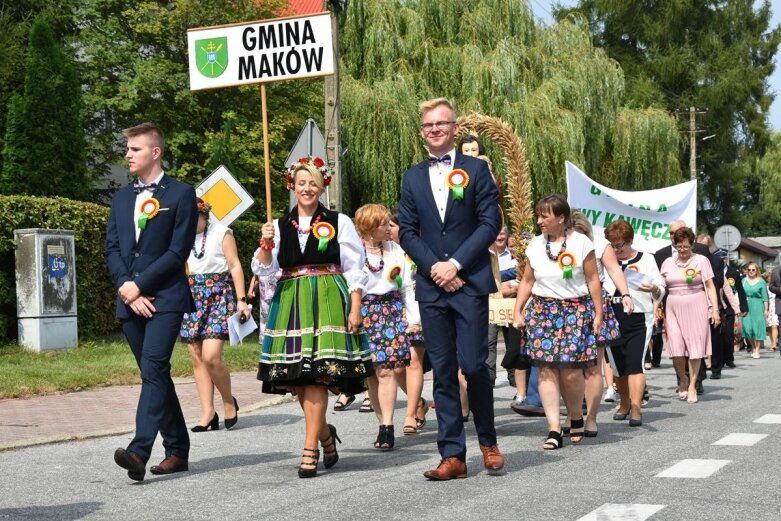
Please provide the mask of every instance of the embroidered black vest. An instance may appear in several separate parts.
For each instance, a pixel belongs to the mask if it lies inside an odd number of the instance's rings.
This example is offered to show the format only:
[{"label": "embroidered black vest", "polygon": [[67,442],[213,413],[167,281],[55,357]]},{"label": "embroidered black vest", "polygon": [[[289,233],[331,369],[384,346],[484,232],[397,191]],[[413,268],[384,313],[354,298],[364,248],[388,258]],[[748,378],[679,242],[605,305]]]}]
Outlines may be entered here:
[{"label": "embroidered black vest", "polygon": [[307,239],[303,254],[300,249],[298,231],[293,225],[292,220],[299,221],[298,214],[298,208],[294,207],[291,211],[279,221],[280,237],[280,244],[278,254],[278,263],[283,270],[301,266],[327,264],[340,264],[340,248],[337,240],[338,232],[338,212],[331,211],[320,205],[312,218],[311,224],[320,216],[320,222],[329,223],[336,231],[336,236],[328,242],[328,246],[324,252],[318,251],[318,240],[311,232]]}]

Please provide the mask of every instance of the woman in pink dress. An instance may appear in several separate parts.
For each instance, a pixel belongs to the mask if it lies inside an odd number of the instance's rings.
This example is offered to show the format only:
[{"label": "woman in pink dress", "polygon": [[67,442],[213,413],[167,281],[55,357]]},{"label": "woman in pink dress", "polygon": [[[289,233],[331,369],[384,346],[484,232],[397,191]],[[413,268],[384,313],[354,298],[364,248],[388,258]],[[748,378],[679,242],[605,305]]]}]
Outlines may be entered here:
[{"label": "woman in pink dress", "polygon": [[[695,385],[696,379],[702,359],[711,354],[710,324],[719,325],[720,319],[717,303],[712,267],[709,259],[692,251],[695,236],[690,228],[680,228],[673,233],[672,237],[674,248],[673,256],[665,260],[660,270],[668,291],[666,306],[665,329],[667,337],[667,351],[673,362],[679,381],[679,399],[694,403],[698,401]],[[690,378],[684,373],[687,357]]]}]

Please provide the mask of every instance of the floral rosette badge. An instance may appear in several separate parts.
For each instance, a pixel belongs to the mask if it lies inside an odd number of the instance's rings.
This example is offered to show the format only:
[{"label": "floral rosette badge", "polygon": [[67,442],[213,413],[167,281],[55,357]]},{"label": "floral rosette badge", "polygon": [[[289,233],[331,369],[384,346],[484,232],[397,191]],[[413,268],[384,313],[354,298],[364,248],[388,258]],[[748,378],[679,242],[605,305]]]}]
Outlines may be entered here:
[{"label": "floral rosette badge", "polygon": [[140,230],[145,230],[148,220],[152,219],[158,214],[160,207],[159,201],[154,198],[149,198],[142,203],[140,207],[141,214],[140,212],[137,223]]},{"label": "floral rosette badge", "polygon": [[687,268],[684,272],[685,278],[687,283],[691,284],[693,282],[697,272],[694,268]]},{"label": "floral rosette badge", "polygon": [[418,269],[417,268],[416,264],[408,254],[405,254],[405,258],[410,265],[412,271],[416,271]]},{"label": "floral rosette badge", "polygon": [[334,238],[336,234],[334,227],[330,224],[325,222],[321,222],[316,224],[312,229],[312,233],[318,241],[318,251],[323,252],[325,251],[330,240]]},{"label": "floral rosette badge", "polygon": [[568,280],[573,279],[573,269],[576,265],[575,256],[568,252],[562,252],[558,258],[558,266],[562,271],[563,275],[563,279]]},{"label": "floral rosette badge", "polygon": [[401,267],[395,264],[390,270],[388,276],[388,280],[391,282],[395,282],[396,285],[400,290],[402,286]]},{"label": "floral rosette badge", "polygon": [[638,272],[640,271],[638,266],[636,265],[630,265],[625,269],[633,271]]},{"label": "floral rosette badge", "polygon": [[454,201],[463,199],[464,189],[468,186],[470,179],[466,171],[462,169],[454,169],[448,175],[446,179],[447,186],[449,187],[452,192]]},{"label": "floral rosette badge", "polygon": [[728,277],[727,280],[731,288],[734,288],[736,283],[734,278],[732,277]]}]

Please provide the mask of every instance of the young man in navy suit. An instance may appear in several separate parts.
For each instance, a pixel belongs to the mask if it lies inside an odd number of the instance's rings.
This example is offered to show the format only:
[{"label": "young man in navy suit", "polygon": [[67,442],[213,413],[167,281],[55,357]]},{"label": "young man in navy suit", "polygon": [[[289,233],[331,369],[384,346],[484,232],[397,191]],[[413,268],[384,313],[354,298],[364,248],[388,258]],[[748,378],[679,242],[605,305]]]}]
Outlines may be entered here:
[{"label": "young man in navy suit", "polygon": [[167,176],[160,165],[164,149],[164,137],[159,128],[149,122],[122,131],[128,141],[126,157],[130,171],[138,180],[115,193],[107,226],[107,265],[117,289],[116,313],[141,372],[142,384],[136,415],[136,434],[127,449],[116,449],[114,456],[115,462],[127,471],[131,480],[142,481],[156,436],[161,433],[165,450],[165,460],[149,469],[154,474],[166,474],[187,470],[190,444],[186,425],[170,374],[170,360],[185,312],[196,311],[185,271],[185,265],[194,242],[197,222],[196,196],[193,187]]},{"label": "young man in navy suit", "polygon": [[421,134],[431,155],[429,159],[411,168],[404,173],[399,209],[400,242],[417,266],[416,297],[419,303],[427,351],[435,374],[434,396],[439,427],[437,441],[442,460],[437,468],[425,472],[424,476],[432,480],[446,480],[466,477],[466,447],[457,373],[460,367],[468,382],[468,397],[486,469],[493,473],[503,468],[504,459],[498,448],[494,423],[493,389],[487,363],[488,311],[488,294],[498,291],[492,273],[488,248],[494,241],[500,229],[498,192],[485,161],[456,153],[455,137],[459,130],[453,105],[445,98],[437,98],[420,104]]}]

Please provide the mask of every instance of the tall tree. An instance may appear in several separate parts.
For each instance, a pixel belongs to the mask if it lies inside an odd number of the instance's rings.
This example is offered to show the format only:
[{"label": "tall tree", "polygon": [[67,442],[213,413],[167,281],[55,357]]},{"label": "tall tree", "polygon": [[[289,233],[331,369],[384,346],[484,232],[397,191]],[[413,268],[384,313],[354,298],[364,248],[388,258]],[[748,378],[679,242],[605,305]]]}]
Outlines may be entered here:
[{"label": "tall tree", "polygon": [[[402,171],[426,153],[418,129],[417,102],[434,96],[450,96],[462,115],[473,111],[500,118],[512,125],[526,144],[535,197],[552,192],[565,192],[564,160],[574,161],[599,182],[621,189],[646,189],[683,181],[676,155],[678,137],[674,119],[663,111],[645,106],[625,107],[623,70],[593,43],[587,25],[572,19],[545,29],[537,25],[525,0],[483,0],[479,2],[444,2],[437,0],[366,0],[351,3],[342,35],[344,75],[343,110],[345,124],[347,207],[374,201],[396,205]],[[503,176],[500,150],[488,144],[494,165]]]},{"label": "tall tree", "polygon": [[[117,147],[117,134],[120,129],[145,121],[155,121],[167,135],[166,169],[181,179],[197,185],[218,163],[229,163],[238,179],[254,196],[263,197],[263,157],[260,95],[258,86],[199,91],[189,90],[187,39],[187,29],[271,18],[288,2],[284,0],[180,0],[174,3],[124,0],[83,0],[84,5],[79,14],[88,104],[93,110],[88,126],[92,139],[90,153],[95,171],[105,172],[109,164],[119,162],[123,151]],[[323,120],[322,78],[273,83],[268,86],[270,152],[272,168],[282,173],[286,155],[307,117]],[[280,212],[288,203],[284,175],[274,173],[274,208]],[[263,205],[256,205],[253,210],[260,217]]]},{"label": "tall tree", "polygon": [[30,31],[23,90],[12,96],[8,108],[3,152],[3,167],[0,176],[0,191],[5,194],[21,194],[53,196],[57,195],[77,199],[86,197],[90,190],[84,158],[85,140],[82,119],[81,85],[71,58],[67,56],[56,40],[47,15],[41,14],[34,22]]},{"label": "tall tree", "polygon": [[[750,182],[752,164],[764,154],[771,141],[767,121],[768,111],[774,97],[768,86],[768,79],[774,69],[774,58],[781,40],[781,29],[770,26],[770,2],[750,0],[691,0],[687,1],[645,0],[626,2],[606,0],[581,0],[575,9],[556,9],[556,18],[563,20],[575,13],[585,16],[592,31],[595,45],[600,47],[623,68],[626,80],[626,100],[630,107],[655,106],[671,112],[682,111],[679,125],[683,131],[689,128],[688,109],[693,106],[706,113],[698,117],[698,127],[715,136],[698,149],[700,209],[701,220],[713,225],[724,222],[735,224],[751,233],[747,210],[759,199],[759,184]],[[688,139],[683,139],[679,148],[679,161],[684,170],[689,161]]]},{"label": "tall tree", "polygon": [[774,132],[771,137],[771,143],[765,155],[757,162],[755,175],[751,177],[756,183],[758,190],[758,198],[749,215],[751,220],[749,228],[753,235],[761,236],[766,235],[778,235],[781,230],[781,132]]}]

